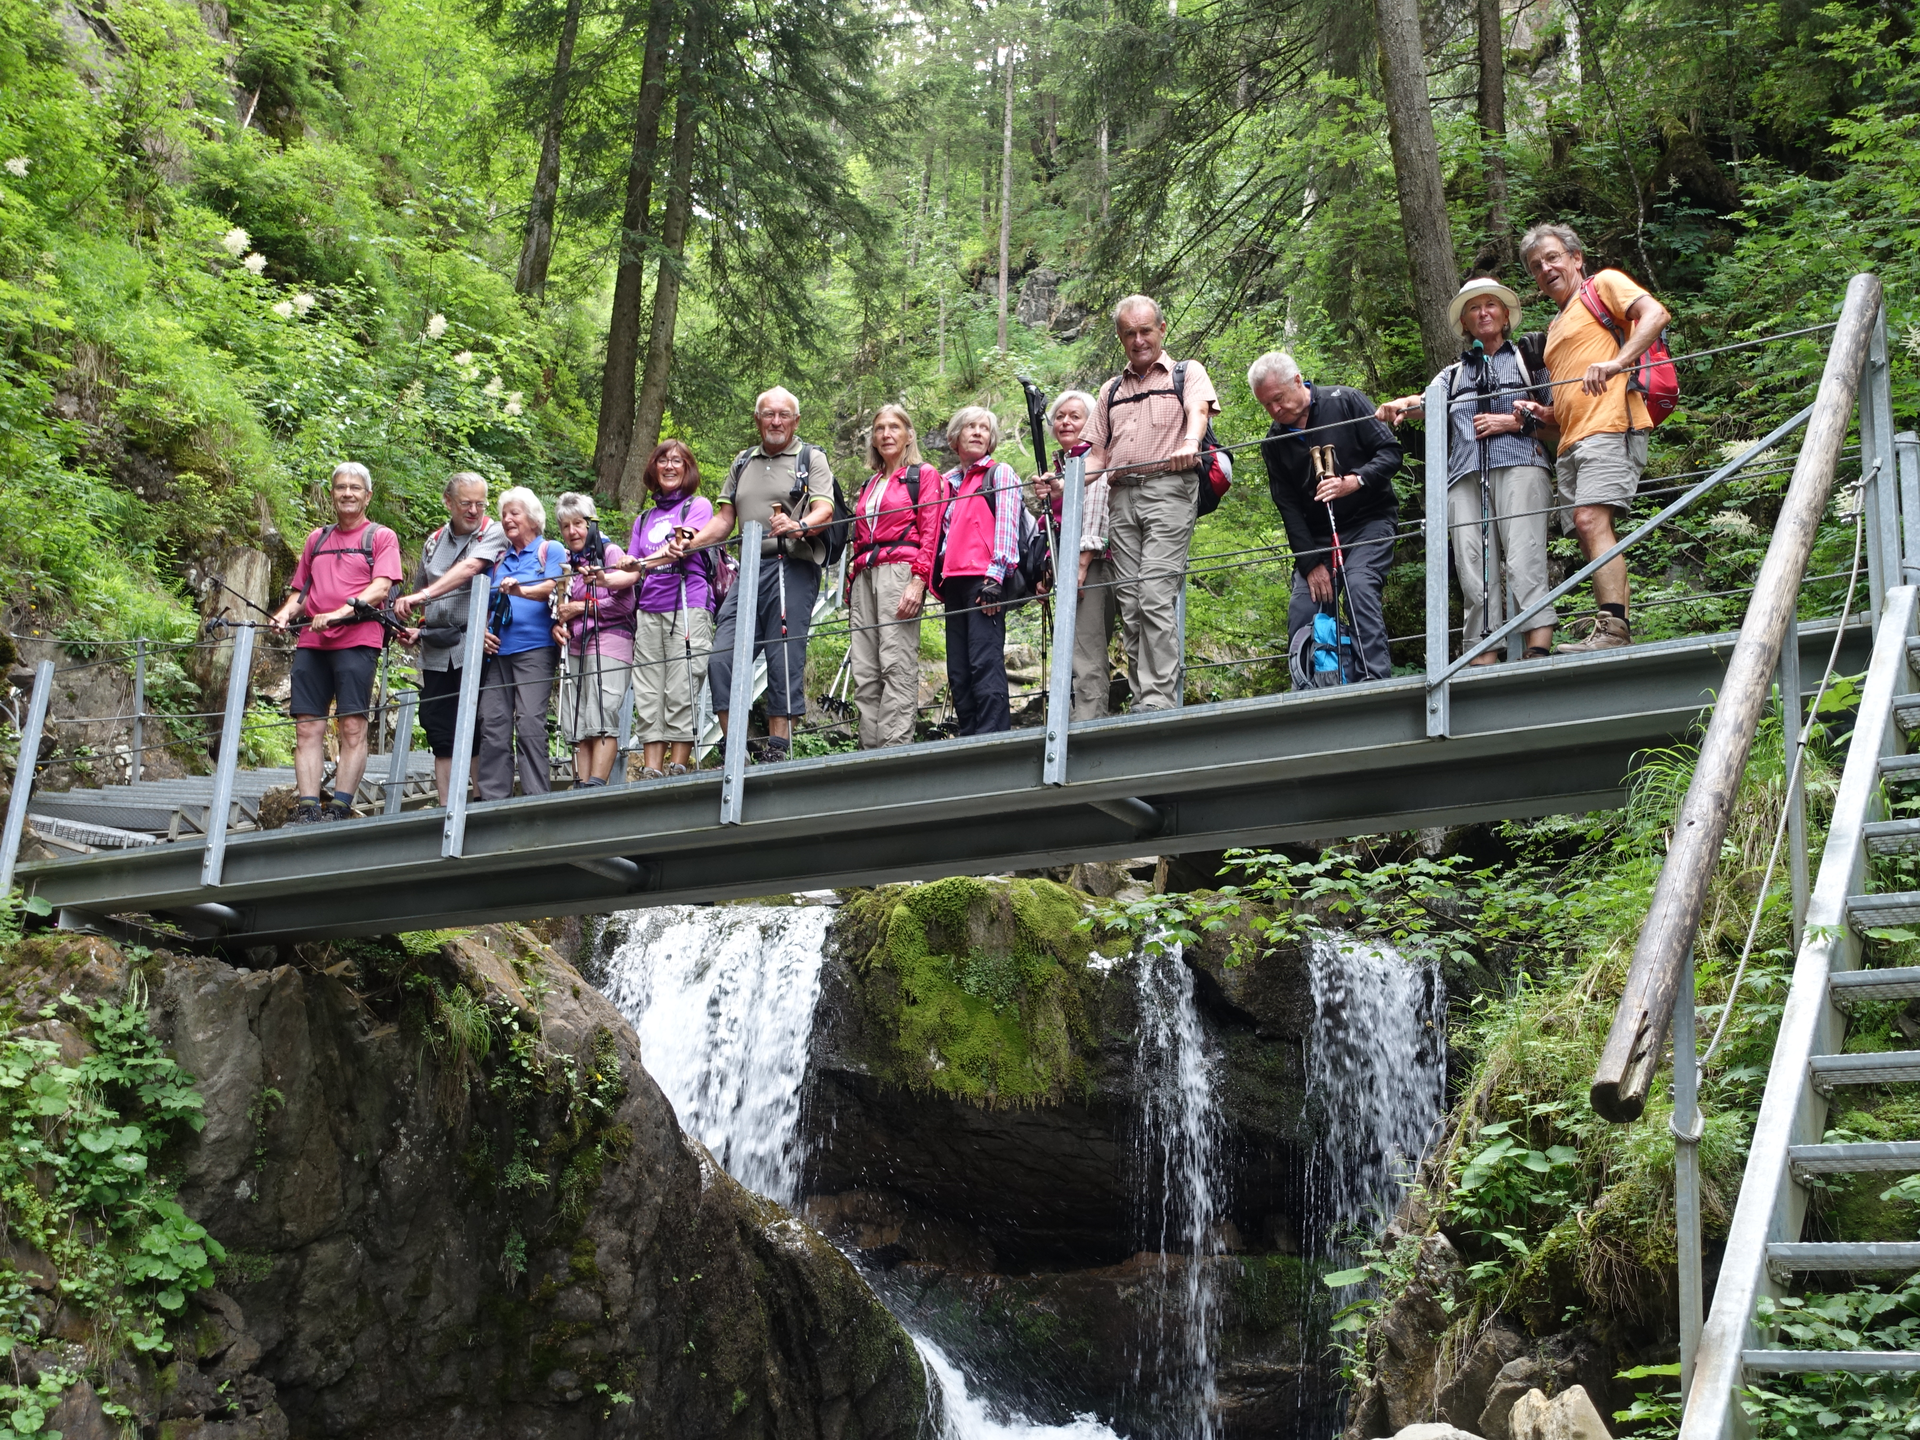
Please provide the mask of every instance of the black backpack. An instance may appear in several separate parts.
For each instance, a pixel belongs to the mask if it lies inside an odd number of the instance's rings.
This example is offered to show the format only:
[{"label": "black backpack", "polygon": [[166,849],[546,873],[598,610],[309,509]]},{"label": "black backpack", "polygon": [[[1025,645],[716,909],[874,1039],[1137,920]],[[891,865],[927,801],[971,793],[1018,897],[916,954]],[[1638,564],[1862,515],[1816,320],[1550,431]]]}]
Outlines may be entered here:
[{"label": "black backpack", "polygon": [[[1197,468],[1199,476],[1196,519],[1212,514],[1231,488],[1233,468],[1230,453],[1221,447],[1210,418],[1199,443]],[[1154,396],[1172,395],[1184,414],[1184,379],[1188,361],[1182,360],[1174,365],[1170,390],[1144,391],[1119,399],[1115,397],[1124,374],[1115,377],[1106,387],[1107,432],[1110,438],[1112,433],[1111,413],[1116,404],[1128,404]]]},{"label": "black backpack", "polygon": [[[826,544],[825,565],[831,566],[837,563],[845,553],[851,535],[854,513],[846,499],[837,476],[832,479],[833,518],[819,534]],[[797,520],[805,513],[803,508],[810,474],[810,454],[818,448],[802,440],[795,465],[794,486],[786,503]],[[737,484],[738,477],[752,453],[752,446],[737,455],[730,474],[730,486]]]}]

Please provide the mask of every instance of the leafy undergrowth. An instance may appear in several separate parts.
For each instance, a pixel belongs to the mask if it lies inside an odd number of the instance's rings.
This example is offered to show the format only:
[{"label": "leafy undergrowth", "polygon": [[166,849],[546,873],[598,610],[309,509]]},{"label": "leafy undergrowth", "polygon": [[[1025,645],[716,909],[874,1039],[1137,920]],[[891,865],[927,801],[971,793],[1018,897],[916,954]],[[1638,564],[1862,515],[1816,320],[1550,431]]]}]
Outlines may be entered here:
[{"label": "leafy undergrowth", "polygon": [[[0,1039],[0,1210],[12,1256],[0,1260],[0,1356],[47,1341],[56,1310],[65,1307],[89,1320],[95,1353],[106,1354],[123,1344],[146,1354],[164,1347],[166,1323],[183,1312],[188,1294],[214,1284],[213,1266],[226,1258],[223,1248],[179,1206],[166,1162],[169,1143],[202,1126],[202,1103],[191,1076],[164,1054],[148,1025],[144,991],[137,978],[125,998],[84,1004],[67,995],[26,1018],[27,1029]],[[64,1389],[78,1379],[85,1362],[75,1356],[74,1367],[43,1367],[36,1385],[0,1384],[0,1410],[17,1433],[34,1434]],[[85,1037],[93,1049],[75,1064],[65,1062],[59,1041],[30,1033],[38,1022],[62,1021]],[[127,1413],[109,1400],[109,1414]]]}]

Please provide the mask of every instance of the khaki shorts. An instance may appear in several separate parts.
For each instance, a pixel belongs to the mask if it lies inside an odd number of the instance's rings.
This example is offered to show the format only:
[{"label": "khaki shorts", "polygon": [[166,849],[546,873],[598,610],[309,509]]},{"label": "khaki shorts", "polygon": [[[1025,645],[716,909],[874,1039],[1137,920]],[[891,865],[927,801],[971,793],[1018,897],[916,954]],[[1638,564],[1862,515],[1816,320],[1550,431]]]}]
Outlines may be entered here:
[{"label": "khaki shorts", "polygon": [[1630,508],[1647,461],[1648,437],[1645,431],[1603,433],[1589,436],[1557,455],[1558,497],[1562,506],[1561,521],[1564,531],[1573,531],[1571,507],[1608,505],[1618,514],[1625,514]]}]

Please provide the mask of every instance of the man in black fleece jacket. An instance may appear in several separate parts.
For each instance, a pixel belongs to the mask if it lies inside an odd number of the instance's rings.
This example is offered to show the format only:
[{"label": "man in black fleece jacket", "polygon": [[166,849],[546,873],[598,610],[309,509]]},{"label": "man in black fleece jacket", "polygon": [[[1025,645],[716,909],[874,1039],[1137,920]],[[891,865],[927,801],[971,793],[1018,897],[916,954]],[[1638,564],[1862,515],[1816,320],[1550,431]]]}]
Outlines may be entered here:
[{"label": "man in black fleece jacket", "polygon": [[[1376,419],[1374,402],[1353,387],[1308,384],[1289,355],[1271,351],[1254,362],[1247,375],[1255,397],[1274,420],[1262,447],[1272,499],[1281,514],[1296,561],[1287,621],[1289,638],[1311,622],[1316,610],[1333,602],[1335,593],[1331,569],[1333,529],[1339,531],[1350,622],[1366,679],[1387,678],[1391,664],[1381,595],[1385,574],[1392,562],[1398,511],[1392,477],[1402,463],[1402,452],[1391,428]],[[1317,481],[1309,448],[1330,446],[1334,447],[1336,475]]]}]

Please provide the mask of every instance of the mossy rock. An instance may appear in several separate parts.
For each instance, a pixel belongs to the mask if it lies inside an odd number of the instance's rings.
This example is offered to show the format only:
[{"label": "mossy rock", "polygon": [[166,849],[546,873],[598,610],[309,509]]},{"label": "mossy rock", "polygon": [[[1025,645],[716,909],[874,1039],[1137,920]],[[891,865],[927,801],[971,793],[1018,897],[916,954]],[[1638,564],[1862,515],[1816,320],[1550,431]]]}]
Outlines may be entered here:
[{"label": "mossy rock", "polygon": [[1044,879],[993,881],[956,877],[925,885],[890,886],[859,895],[850,903],[854,955],[869,1012],[892,1040],[885,1053],[866,1057],[881,1078],[917,1091],[934,1091],[985,1106],[1052,1104],[1089,1094],[1092,1080],[1085,1052],[1094,1044],[1088,1004],[1102,976],[1088,969],[1089,937],[1077,929],[1086,902],[1073,892]]}]

